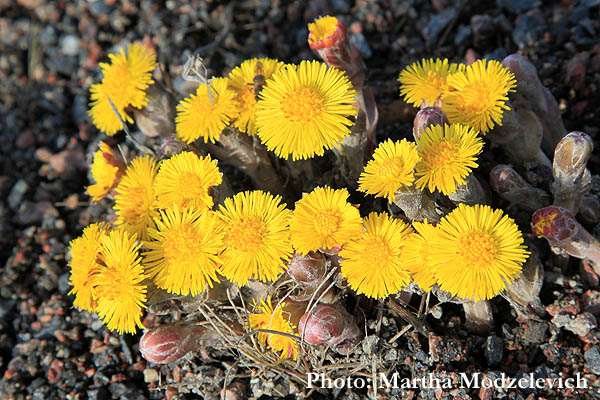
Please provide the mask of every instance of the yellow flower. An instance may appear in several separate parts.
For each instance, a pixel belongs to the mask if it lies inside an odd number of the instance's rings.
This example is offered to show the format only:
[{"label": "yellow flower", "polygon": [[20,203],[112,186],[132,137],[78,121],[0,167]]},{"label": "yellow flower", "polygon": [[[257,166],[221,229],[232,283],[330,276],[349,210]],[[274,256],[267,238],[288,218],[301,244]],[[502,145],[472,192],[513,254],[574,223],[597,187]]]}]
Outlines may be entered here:
[{"label": "yellow flower", "polygon": [[221,256],[223,261],[222,272],[228,279],[240,286],[245,285],[250,278],[256,278],[264,282],[273,281],[285,270],[285,263],[293,253],[289,239],[289,222],[290,212],[281,201],[281,197],[260,191],[246,191],[226,199],[217,212],[222,221],[225,234],[225,250]]},{"label": "yellow flower", "polygon": [[386,197],[389,202],[393,202],[395,198],[395,192],[400,189],[403,185],[412,185],[414,178],[414,168],[419,160],[419,156],[415,144],[404,139],[397,141],[388,140],[377,147],[373,154],[373,159],[369,161],[363,172],[359,178],[359,190],[380,197]]},{"label": "yellow flower", "polygon": [[146,89],[153,83],[152,72],[156,65],[156,56],[154,51],[139,43],[128,44],[126,53],[121,49],[119,54],[109,54],[111,64],[99,63],[103,73],[102,83],[91,85],[90,92],[91,100],[89,114],[95,126],[100,130],[111,136],[122,129],[122,124],[110,105],[109,97],[112,101],[123,120],[132,124],[133,120],[126,112],[126,108],[130,106],[140,109],[147,104]]},{"label": "yellow flower", "polygon": [[206,211],[187,209],[181,209],[177,205],[160,212],[161,218],[155,218],[156,229],[149,228],[149,236],[153,241],[143,242],[147,250],[144,254],[144,263],[147,275],[152,278],[157,286],[171,293],[183,295],[196,295],[219,281],[217,275],[221,261],[218,255],[224,250],[223,235],[219,226],[219,220],[212,211]]},{"label": "yellow flower", "polygon": [[431,259],[431,243],[435,240],[438,230],[434,225],[427,223],[426,218],[424,222],[413,222],[412,226],[418,233],[411,234],[405,241],[401,260],[404,267],[411,272],[414,281],[423,291],[429,291],[436,282],[435,276],[433,274],[433,265]]},{"label": "yellow flower", "polygon": [[158,199],[159,208],[166,208],[175,204],[182,208],[212,208],[213,200],[210,194],[210,190],[213,186],[217,186],[223,181],[216,160],[211,160],[210,156],[200,157],[191,152],[182,152],[162,162],[154,183],[154,190]]},{"label": "yellow flower", "polygon": [[439,232],[436,238],[430,245],[430,261],[435,264],[433,272],[441,289],[462,298],[477,301],[492,298],[505,288],[522,270],[522,266],[529,254],[524,245],[522,235],[514,221],[500,210],[494,210],[488,206],[482,205],[468,206],[462,203],[458,207],[442,219],[438,226]]},{"label": "yellow flower", "polygon": [[256,119],[259,137],[269,150],[274,151],[280,158],[287,158],[290,154],[294,160],[311,158],[324,153],[324,149],[331,149],[350,133],[350,127],[353,123],[349,118],[355,115],[356,109],[353,104],[355,93],[346,75],[340,70],[315,61],[302,61],[299,66],[287,65],[273,76],[260,93],[260,100],[257,104]]},{"label": "yellow flower", "polygon": [[447,80],[449,76],[459,71],[464,71],[464,64],[448,63],[448,59],[424,59],[407,66],[400,74],[398,80],[401,84],[400,89],[400,93],[408,103],[418,107],[424,102],[429,105],[433,105],[447,88]]},{"label": "yellow flower", "polygon": [[292,245],[300,254],[306,254],[310,251],[315,251],[322,248],[329,249],[342,246],[348,241],[359,236],[362,228],[362,221],[358,209],[348,203],[349,192],[345,189],[334,190],[328,187],[314,189],[311,193],[304,195],[296,204],[290,225]]},{"label": "yellow flower", "polygon": [[348,280],[348,285],[358,293],[377,299],[382,299],[397,292],[410,283],[410,274],[402,265],[401,256],[406,239],[412,231],[411,227],[400,220],[392,218],[386,214],[373,212],[364,219],[364,230],[359,239],[349,241],[339,253],[341,259],[341,273]]},{"label": "yellow flower", "polygon": [[147,229],[157,215],[158,217],[158,210],[156,198],[153,188],[153,183],[157,173],[158,167],[157,161],[148,155],[136,157],[127,168],[125,173],[116,189],[115,202],[114,208],[118,217],[115,225],[121,225],[127,232],[134,233],[142,240],[148,240]]},{"label": "yellow flower", "polygon": [[94,277],[94,282],[98,299],[96,310],[99,316],[111,331],[116,330],[120,335],[124,332],[135,334],[136,327],[145,328],[141,322],[142,309],[146,300],[146,287],[142,282],[145,278],[139,255],[139,244],[136,244],[136,236],[121,229],[115,229],[102,238],[102,248],[100,254],[100,259],[103,265]]},{"label": "yellow flower", "polygon": [[95,312],[96,304],[96,291],[92,283],[93,277],[101,266],[97,259],[101,249],[101,241],[108,231],[108,225],[101,223],[94,223],[85,228],[82,235],[70,242],[70,250],[72,258],[68,265],[71,269],[70,279],[69,284],[74,287],[68,294],[75,294],[74,306],[80,309]]},{"label": "yellow flower", "polygon": [[437,189],[446,195],[454,193],[458,184],[465,184],[465,178],[470,174],[472,169],[477,167],[477,156],[482,150],[483,142],[472,128],[458,124],[444,125],[437,125],[428,127],[417,140],[418,150],[421,159],[416,166],[416,185],[420,190],[426,187],[432,192]]},{"label": "yellow flower", "polygon": [[240,114],[232,125],[251,136],[256,135],[257,131],[255,114],[256,110],[257,96],[266,80],[270,79],[272,75],[283,67],[283,63],[274,59],[264,58],[255,58],[245,61],[239,66],[233,69],[229,74],[230,86],[236,93],[235,99],[240,103]]},{"label": "yellow flower", "polygon": [[308,38],[308,42],[311,49],[329,48],[340,42],[340,40],[346,36],[346,28],[344,24],[335,17],[331,16],[325,16],[315,20],[315,22],[308,24],[309,35]]},{"label": "yellow flower", "polygon": [[100,142],[99,150],[95,153],[91,168],[91,174],[96,183],[87,187],[87,192],[92,198],[92,202],[97,202],[104,198],[119,182],[121,176],[125,169],[125,165],[118,154],[114,151],[104,142]]},{"label": "yellow flower", "polygon": [[210,142],[214,143],[218,140],[223,129],[233,121],[238,116],[239,110],[239,103],[234,99],[236,95],[235,91],[228,87],[228,79],[224,78],[217,78],[212,81],[209,88],[206,84],[201,84],[195,93],[181,101],[177,107],[176,126],[176,132],[178,137],[187,143],[191,143],[200,138],[203,138],[204,142]]},{"label": "yellow flower", "polygon": [[511,108],[506,103],[508,92],[515,92],[516,81],[513,73],[503,66],[500,62],[493,60],[478,60],[467,67],[465,71],[448,77],[448,89],[443,96],[443,109],[451,123],[461,123],[472,127],[483,134],[487,133],[495,124],[502,125],[502,119],[503,111]]},{"label": "yellow flower", "polygon": [[[286,313],[284,304],[279,304],[275,310],[273,308],[270,295],[266,300],[262,299],[260,303],[255,306],[262,312],[250,314],[249,319],[250,325],[252,329],[264,329],[293,335],[296,328],[290,321],[289,313]],[[280,353],[280,359],[291,358],[295,360],[298,354],[298,348],[297,343],[294,339],[281,335],[263,332],[259,332],[258,337],[259,341],[270,348],[275,352]]]}]

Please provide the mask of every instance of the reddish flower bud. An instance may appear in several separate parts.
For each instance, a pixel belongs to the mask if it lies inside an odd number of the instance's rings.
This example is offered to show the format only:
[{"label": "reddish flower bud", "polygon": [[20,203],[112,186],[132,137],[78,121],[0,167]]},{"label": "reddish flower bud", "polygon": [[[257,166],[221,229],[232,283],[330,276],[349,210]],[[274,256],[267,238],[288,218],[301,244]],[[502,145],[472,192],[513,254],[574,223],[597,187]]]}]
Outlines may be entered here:
[{"label": "reddish flower bud", "polygon": [[184,325],[173,325],[169,326],[160,326],[147,330],[140,339],[139,348],[143,358],[150,362],[158,364],[166,364],[176,362],[189,352],[197,350],[200,346],[200,338],[205,328],[194,325],[190,326]]},{"label": "reddish flower bud", "polygon": [[547,193],[540,189],[536,189],[528,183],[509,165],[499,164],[493,168],[490,174],[490,182],[493,189],[503,198],[511,203],[515,203],[527,211],[533,211],[541,208],[549,203],[549,197]]},{"label": "reddish flower bud", "polygon": [[291,278],[301,285],[313,287],[318,285],[324,277],[327,271],[326,261],[324,255],[319,252],[310,252],[304,256],[296,253],[289,262],[287,271]]},{"label": "reddish flower bud", "polygon": [[358,327],[353,317],[339,305],[318,304],[312,311],[304,314],[300,320],[298,327],[301,338],[311,344],[327,344],[341,354],[348,354],[354,345],[362,339],[363,333]]},{"label": "reddish flower bud", "polygon": [[550,206],[537,210],[532,217],[532,230],[539,238],[544,237],[553,245],[557,245],[562,241],[571,237],[576,233],[578,224],[573,215],[567,208],[556,206]]},{"label": "reddish flower bud", "polygon": [[428,127],[432,125],[440,125],[449,124],[448,118],[443,110],[438,107],[435,106],[431,107],[426,107],[420,110],[416,115],[413,122],[413,137],[417,140],[419,140],[421,133]]}]

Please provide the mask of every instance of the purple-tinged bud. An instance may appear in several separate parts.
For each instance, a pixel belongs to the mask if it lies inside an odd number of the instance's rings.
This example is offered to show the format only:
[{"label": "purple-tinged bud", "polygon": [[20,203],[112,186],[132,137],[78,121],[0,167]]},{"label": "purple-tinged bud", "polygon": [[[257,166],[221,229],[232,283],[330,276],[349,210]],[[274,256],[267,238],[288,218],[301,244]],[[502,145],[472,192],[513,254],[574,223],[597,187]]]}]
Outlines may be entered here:
[{"label": "purple-tinged bud", "polygon": [[315,287],[318,286],[326,274],[327,270],[326,260],[323,254],[319,252],[310,252],[304,256],[296,253],[289,262],[287,272],[294,281],[303,286]]},{"label": "purple-tinged bud", "polygon": [[435,107],[426,107],[420,110],[416,115],[413,122],[413,137],[418,141],[422,132],[429,126],[449,124],[448,119],[444,111],[441,108],[433,106]]},{"label": "purple-tinged bud", "polygon": [[490,174],[490,182],[492,187],[501,197],[510,202],[518,205],[522,208],[528,211],[533,211],[541,208],[549,204],[550,200],[548,194],[542,190],[535,188],[528,183],[509,165],[499,164],[493,168]]},{"label": "purple-tinged bud", "polygon": [[150,362],[158,364],[166,364],[176,362],[189,352],[200,349],[200,339],[206,328],[195,325],[171,325],[169,326],[160,326],[147,330],[140,339],[139,348],[143,358]]},{"label": "purple-tinged bud", "polygon": [[583,198],[589,191],[591,184],[591,174],[586,168],[587,163],[591,155],[593,148],[593,142],[591,138],[583,132],[572,132],[567,135],[557,144],[554,155],[553,166],[554,183],[552,188],[554,196],[554,204],[569,208],[573,213],[577,213],[581,202]]},{"label": "purple-tinged bud", "polygon": [[344,309],[338,305],[318,304],[310,313],[306,312],[300,320],[298,326],[300,337],[308,343],[313,344],[328,344],[333,349],[341,354],[347,354],[351,351],[352,347],[362,339],[363,335],[354,318]]}]

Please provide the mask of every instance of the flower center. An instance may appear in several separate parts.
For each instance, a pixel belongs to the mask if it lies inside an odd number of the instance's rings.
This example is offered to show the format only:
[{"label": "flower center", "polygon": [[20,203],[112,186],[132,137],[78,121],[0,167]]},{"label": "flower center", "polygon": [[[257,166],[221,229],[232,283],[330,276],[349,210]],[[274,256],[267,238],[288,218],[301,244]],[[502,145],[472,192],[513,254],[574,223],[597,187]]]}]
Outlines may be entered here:
[{"label": "flower center", "polygon": [[258,217],[254,216],[250,217],[244,217],[237,223],[232,224],[232,226],[228,236],[228,245],[242,252],[256,253],[262,245],[266,230],[264,222]]},{"label": "flower center", "polygon": [[123,298],[127,296],[127,289],[131,287],[131,283],[127,281],[123,273],[121,273],[114,267],[108,266],[103,273],[102,282],[110,282],[110,284],[104,284],[98,287],[98,291],[103,293],[98,293],[98,296],[113,302],[121,303]]},{"label": "flower center", "polygon": [[552,229],[553,222],[556,218],[558,214],[557,213],[553,213],[548,215],[544,216],[538,221],[534,224],[533,229],[533,233],[535,233],[538,238],[544,237],[544,234]]},{"label": "flower center", "polygon": [[473,84],[464,87],[460,92],[459,97],[461,101],[456,103],[456,108],[460,111],[470,113],[474,113],[478,112],[483,109],[484,106],[490,96],[490,90],[480,84]]},{"label": "flower center", "polygon": [[204,190],[201,179],[196,175],[189,172],[185,172],[179,176],[178,185],[179,193],[182,199],[186,200],[191,199],[195,199],[202,196]]},{"label": "flower center", "polygon": [[430,167],[430,168],[435,170],[440,169],[447,165],[455,159],[458,152],[458,145],[454,142],[446,139],[442,139],[442,141],[431,146],[423,155],[424,160]]},{"label": "flower center", "polygon": [[256,96],[252,88],[252,86],[248,85],[242,89],[240,94],[238,96],[238,100],[241,104],[241,110],[247,110],[251,109],[255,106],[256,102]]},{"label": "flower center", "polygon": [[313,37],[312,42],[324,39],[330,36],[334,33],[338,26],[338,21],[336,17],[327,16],[319,19],[314,22],[309,24],[309,30]]},{"label": "flower center", "polygon": [[394,158],[386,160],[381,164],[379,166],[378,175],[386,177],[395,177],[401,169],[403,165],[402,159],[397,157],[398,158]]},{"label": "flower center", "polygon": [[315,117],[316,117],[322,113],[324,106],[322,97],[314,90],[305,86],[296,89],[288,93],[283,99],[280,104],[282,113],[286,119],[293,123],[305,124],[313,121]]},{"label": "flower center", "polygon": [[465,263],[465,267],[475,266],[481,269],[486,267],[492,263],[496,255],[496,248],[493,237],[486,233],[471,233],[460,238],[460,248],[458,252],[462,257]]},{"label": "flower center", "polygon": [[365,255],[369,261],[368,264],[374,268],[385,267],[391,258],[392,256],[392,252],[390,248],[386,242],[382,238],[378,237],[373,237],[365,240],[366,244],[366,248],[369,249],[367,254]]},{"label": "flower center", "polygon": [[132,188],[127,191],[128,200],[127,198],[126,208],[122,210],[123,219],[129,222],[136,220],[146,211],[145,202],[145,193],[139,188]]},{"label": "flower center", "polygon": [[315,216],[315,225],[316,233],[322,237],[326,237],[330,236],[339,230],[341,219],[337,211],[329,209],[331,210],[325,210]]},{"label": "flower center", "polygon": [[189,259],[196,259],[198,254],[202,253],[202,248],[196,232],[191,226],[185,225],[181,226],[175,227],[167,231],[163,241],[163,246],[165,257],[169,262],[177,266],[189,263]]}]

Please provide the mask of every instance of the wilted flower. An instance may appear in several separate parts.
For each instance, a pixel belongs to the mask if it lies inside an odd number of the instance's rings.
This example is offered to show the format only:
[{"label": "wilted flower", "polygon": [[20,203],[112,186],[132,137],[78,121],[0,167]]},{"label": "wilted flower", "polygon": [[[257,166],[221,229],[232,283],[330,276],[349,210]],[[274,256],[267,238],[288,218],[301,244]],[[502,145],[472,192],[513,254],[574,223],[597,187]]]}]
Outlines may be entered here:
[{"label": "wilted flower", "polygon": [[111,149],[105,142],[100,142],[99,149],[95,154],[92,164],[91,171],[92,176],[96,183],[87,187],[87,192],[92,198],[93,203],[99,201],[107,195],[119,182],[119,180],[125,169],[125,165],[118,154]]},{"label": "wilted flower", "polygon": [[416,166],[416,185],[420,190],[426,187],[432,192],[438,190],[447,195],[455,192],[458,184],[465,184],[465,178],[471,173],[471,169],[477,167],[477,156],[481,151],[483,143],[472,128],[458,124],[429,126],[417,141],[417,148],[421,159]]},{"label": "wilted flower", "polygon": [[289,239],[289,224],[290,212],[281,202],[281,198],[262,191],[245,191],[225,200],[224,204],[220,206],[217,214],[221,219],[225,234],[224,241],[226,247],[221,256],[223,261],[222,273],[229,279],[240,286],[245,285],[250,278],[256,278],[264,282],[273,281],[285,270],[285,262],[291,258],[293,252]]},{"label": "wilted flower", "polygon": [[402,265],[401,258],[403,247],[407,238],[412,231],[411,227],[400,220],[392,218],[383,213],[379,214],[374,212],[365,218],[363,225],[365,229],[359,239],[349,241],[340,252],[341,262],[341,273],[347,280],[350,287],[360,294],[364,294],[369,297],[378,299],[386,297],[397,292],[410,283],[410,274]]},{"label": "wilted flower", "polygon": [[[285,310],[285,304],[281,303],[274,309],[271,302],[271,298],[269,295],[265,302],[264,298],[257,306],[261,313],[254,313],[249,315],[249,321],[252,329],[264,329],[293,335],[296,328],[293,323],[289,321],[289,315]],[[296,359],[298,354],[298,349],[297,342],[292,338],[274,333],[258,332],[258,338],[261,343],[268,346],[275,352],[280,354],[281,359],[289,358]]]},{"label": "wilted flower", "polygon": [[350,193],[345,189],[334,190],[328,187],[314,189],[311,193],[305,194],[297,203],[290,224],[291,238],[293,246],[299,253],[303,254],[323,248],[327,249],[344,245],[347,241],[360,235],[362,221],[358,210],[346,201]]},{"label": "wilted flower", "polygon": [[478,60],[467,67],[465,71],[461,71],[448,77],[448,90],[443,93],[443,108],[447,115],[450,122],[465,124],[484,134],[493,128],[495,124],[502,125],[502,117],[503,111],[510,108],[506,105],[508,93],[515,91],[516,81],[513,74],[499,62],[494,60]]},{"label": "wilted flower", "polygon": [[187,143],[191,143],[200,138],[203,138],[204,142],[210,142],[214,143],[218,140],[223,129],[235,119],[239,113],[239,103],[235,100],[236,92],[232,89],[228,88],[228,79],[224,78],[217,78],[212,81],[210,85],[200,85],[195,93],[181,101],[177,107],[176,126],[176,131],[179,138]]},{"label": "wilted flower", "polygon": [[283,159],[291,155],[294,160],[311,158],[317,155],[323,155],[325,149],[331,149],[350,133],[350,127],[353,123],[349,118],[355,115],[356,109],[353,104],[355,93],[347,77],[337,69],[315,61],[302,61],[299,66],[287,65],[281,70],[273,75],[271,80],[264,87],[260,94],[256,114],[256,121],[258,129],[258,135],[267,148]]},{"label": "wilted flower", "polygon": [[476,301],[489,299],[495,296],[520,273],[529,253],[525,248],[522,235],[514,221],[502,212],[485,205],[468,206],[462,203],[442,219],[438,226],[439,231],[430,248],[430,263],[435,264],[433,272],[441,289],[461,298]]},{"label": "wilted flower", "polygon": [[140,245],[136,243],[136,236],[121,229],[115,229],[101,239],[102,247],[100,254],[100,259],[102,266],[93,278],[93,283],[96,289],[97,297],[97,305],[96,310],[99,316],[105,323],[109,330],[115,330],[119,333],[136,333],[136,327],[145,328],[141,322],[142,309],[146,300],[146,286],[141,282],[146,278],[138,251]]},{"label": "wilted flower", "polygon": [[175,204],[174,207],[160,211],[160,218],[155,218],[156,229],[150,228],[147,235],[153,240],[144,243],[147,250],[144,254],[144,263],[147,275],[152,278],[157,286],[171,293],[193,296],[213,286],[213,282],[219,282],[217,275],[221,264],[219,254],[224,250],[223,234],[220,230],[219,221],[212,211],[189,209],[182,209]]},{"label": "wilted flower", "polygon": [[119,54],[109,54],[111,64],[105,63],[99,63],[103,73],[102,82],[91,86],[90,90],[91,98],[89,114],[95,126],[102,131],[111,136],[122,129],[122,125],[118,117],[113,110],[109,100],[110,99],[124,121],[132,123],[133,119],[126,113],[126,108],[130,106],[140,109],[147,104],[146,89],[153,83],[152,72],[156,65],[156,56],[154,51],[139,43],[128,44],[126,54],[122,48]]},{"label": "wilted flower", "polygon": [[419,158],[416,145],[403,139],[400,141],[395,141],[388,140],[377,147],[373,154],[373,159],[369,161],[359,179],[359,190],[380,197],[386,197],[389,202],[393,202],[395,197],[395,192],[405,185],[412,185],[414,178],[414,170]]},{"label": "wilted flower", "polygon": [[137,235],[142,240],[147,240],[147,228],[158,214],[158,208],[155,194],[153,189],[153,185],[158,169],[158,164],[156,160],[148,155],[136,157],[127,168],[125,173],[116,189],[115,202],[114,208],[118,217],[115,225],[120,225],[126,230]]},{"label": "wilted flower", "polygon": [[221,174],[217,166],[217,162],[209,157],[199,157],[191,152],[182,152],[162,162],[154,183],[154,190],[157,197],[159,207],[166,208],[175,204],[182,208],[190,208],[207,209],[213,207],[213,199],[210,194],[210,189],[214,186],[218,186],[222,181]]}]

